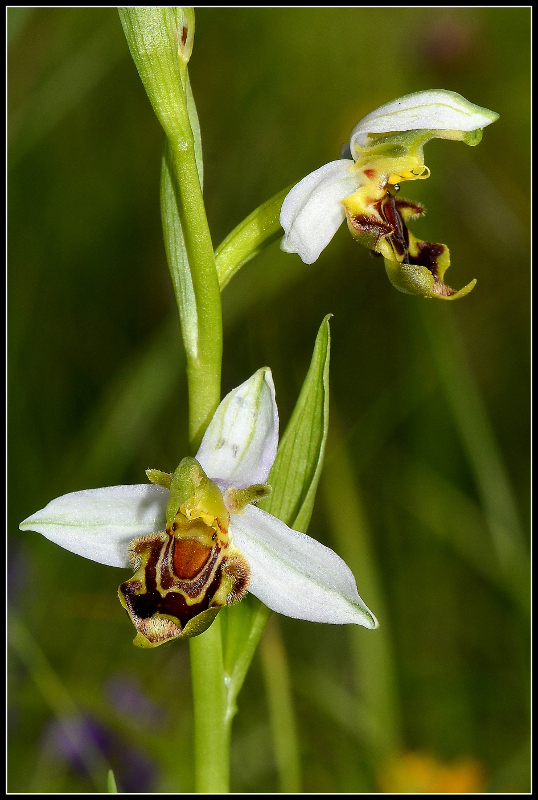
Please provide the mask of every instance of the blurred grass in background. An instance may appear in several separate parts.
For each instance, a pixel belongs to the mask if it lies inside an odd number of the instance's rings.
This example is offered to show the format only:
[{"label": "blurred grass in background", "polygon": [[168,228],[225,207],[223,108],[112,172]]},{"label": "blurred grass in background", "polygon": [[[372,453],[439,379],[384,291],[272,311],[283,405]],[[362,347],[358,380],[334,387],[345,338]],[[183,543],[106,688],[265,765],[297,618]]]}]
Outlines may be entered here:
[{"label": "blurred grass in background", "polygon": [[[453,304],[409,298],[391,288],[381,263],[355,244],[343,227],[317,262],[309,268],[274,244],[243,269],[224,292],[225,344],[223,394],[263,366],[272,366],[283,430],[305,375],[318,325],[332,311],[331,442],[310,533],[335,549],[353,566],[361,596],[381,620],[379,632],[275,618],[240,696],[233,737],[232,790],[276,792],[292,785],[306,792],[529,791],[529,637],[528,633],[529,425],[529,201],[530,12],[528,8],[199,8],[190,74],[202,126],[206,204],[215,246],[255,207],[285,186],[336,157],[359,117],[397,96],[422,89],[447,88],[501,114],[477,148],[436,140],[425,148],[431,179],[405,186],[404,195],[423,201],[429,213],[412,229],[423,238],[448,244],[453,259],[446,279],[456,290],[476,276],[479,284],[470,296]],[[108,766],[113,767],[120,792],[193,791],[188,647],[177,642],[149,652],[132,647],[133,631],[115,595],[123,573],[76,557],[34,533],[19,533],[17,523],[58,495],[83,488],[144,481],[146,467],[173,470],[186,451],[186,392],[178,324],[162,242],[158,193],[161,133],[128,52],[114,8],[9,8],[9,594],[12,613],[9,688],[9,790],[13,792],[104,792]],[[286,774],[284,749],[274,745],[269,720],[278,727],[278,701],[263,680],[272,666],[292,688],[296,711],[279,733],[285,737],[296,725],[301,755]]]}]

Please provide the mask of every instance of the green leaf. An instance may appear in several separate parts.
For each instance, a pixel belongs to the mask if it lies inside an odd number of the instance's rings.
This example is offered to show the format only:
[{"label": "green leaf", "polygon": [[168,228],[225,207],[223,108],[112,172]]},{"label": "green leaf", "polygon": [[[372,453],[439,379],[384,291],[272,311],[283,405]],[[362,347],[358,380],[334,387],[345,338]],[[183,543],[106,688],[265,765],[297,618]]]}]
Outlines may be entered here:
[{"label": "green leaf", "polygon": [[161,164],[161,212],[166,255],[180,317],[182,335],[186,353],[189,358],[196,358],[198,353],[198,318],[196,301],[191,272],[180,215],[178,199],[176,194],[171,152],[169,142],[165,140]]},{"label": "green leaf", "polygon": [[328,428],[330,335],[328,315],[323,321],[318,333],[311,364],[289,424],[280,442],[276,459],[267,482],[272,488],[272,495],[260,503],[260,507],[277,517],[295,529],[305,533],[313,510],[315,495],[320,476]]},{"label": "green leaf", "polygon": [[245,678],[260,638],[271,612],[265,605],[252,595],[248,594],[242,601],[226,609],[220,615],[222,630],[224,661],[224,670],[226,677],[227,698],[226,715],[227,720],[231,721],[236,712],[236,700]]},{"label": "green leaf", "polygon": [[196,164],[199,176],[200,186],[203,190],[203,157],[200,125],[195,100],[192,91],[189,75],[187,70],[186,75],[186,91],[187,109],[190,123],[194,139],[194,144]]},{"label": "green leaf", "polygon": [[107,793],[118,793],[115,777],[112,769],[109,769],[107,779]]},{"label": "green leaf", "polygon": [[[311,363],[289,425],[279,445],[277,456],[267,482],[272,486],[272,495],[257,504],[298,530],[305,532],[312,512],[316,490],[319,480],[328,428],[328,381],[330,342],[329,315],[323,320],[317,336]],[[236,710],[236,700],[263,630],[271,612],[257,599],[249,595],[241,603],[226,609],[220,614],[223,633],[224,666],[227,677],[227,716],[231,720]]]}]

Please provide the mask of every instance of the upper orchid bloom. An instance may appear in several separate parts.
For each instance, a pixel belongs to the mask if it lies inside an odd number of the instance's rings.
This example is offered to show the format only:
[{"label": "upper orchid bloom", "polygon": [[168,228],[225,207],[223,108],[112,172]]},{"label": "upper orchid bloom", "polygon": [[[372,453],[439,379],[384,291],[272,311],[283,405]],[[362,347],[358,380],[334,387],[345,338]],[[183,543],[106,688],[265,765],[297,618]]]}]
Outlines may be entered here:
[{"label": "upper orchid bloom", "polygon": [[474,280],[457,293],[443,282],[443,276],[450,263],[449,251],[445,245],[419,241],[407,228],[406,221],[425,213],[422,205],[395,197],[401,182],[427,178],[430,172],[424,163],[423,145],[432,138],[461,140],[470,145],[479,144],[484,127],[497,119],[499,114],[471,103],[457,93],[444,90],[430,90],[411,94],[390,102],[364,117],[353,129],[348,147],[344,148],[351,157],[330,162],[307,176],[290,191],[282,204],[280,221],[285,233],[281,246],[286,252],[297,253],[305,263],[313,263],[328,244],[345,218],[352,234],[361,244],[384,256],[387,273],[392,283],[405,293],[453,300],[468,293],[476,285]]},{"label": "upper orchid bloom", "polygon": [[20,524],[21,530],[34,530],[74,553],[111,566],[134,568],[135,576],[120,585],[119,596],[138,631],[134,643],[143,647],[153,647],[171,639],[196,635],[208,627],[222,607],[241,598],[248,589],[272,610],[295,618],[336,624],[355,623],[371,628],[378,627],[376,619],[359,597],[353,575],[343,560],[331,550],[252,504],[271,492],[266,482],[277,452],[278,436],[278,414],[270,369],[261,369],[223,399],[206,431],[196,458],[184,458],[173,475],[154,470],[146,472],[153,483],[78,491],[58,498]]}]

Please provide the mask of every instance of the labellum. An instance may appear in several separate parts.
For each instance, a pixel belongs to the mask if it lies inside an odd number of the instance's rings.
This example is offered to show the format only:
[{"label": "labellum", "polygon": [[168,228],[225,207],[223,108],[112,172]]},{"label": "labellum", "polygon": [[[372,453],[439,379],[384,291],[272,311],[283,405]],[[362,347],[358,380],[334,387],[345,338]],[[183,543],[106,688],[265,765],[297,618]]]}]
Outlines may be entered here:
[{"label": "labellum", "polygon": [[134,643],[142,647],[154,647],[174,638],[186,638],[200,634],[212,623],[221,608],[242,598],[248,589],[250,570],[247,560],[233,544],[229,535],[229,515],[219,488],[209,480],[196,460],[187,457],[181,463],[173,476],[155,471],[148,473],[151,480],[170,489],[166,530],[135,539],[129,546],[129,560],[135,572],[134,576],[119,587],[119,598],[138,631]]}]

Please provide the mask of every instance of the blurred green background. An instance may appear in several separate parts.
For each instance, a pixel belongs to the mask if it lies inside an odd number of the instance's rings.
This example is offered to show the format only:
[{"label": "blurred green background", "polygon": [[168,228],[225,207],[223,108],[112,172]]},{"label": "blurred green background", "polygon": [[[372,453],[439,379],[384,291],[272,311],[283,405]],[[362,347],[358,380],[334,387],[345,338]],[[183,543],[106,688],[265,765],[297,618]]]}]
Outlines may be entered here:
[{"label": "blurred green background", "polygon": [[[432,178],[404,186],[402,194],[425,204],[429,214],[411,227],[418,237],[448,244],[453,260],[445,280],[456,289],[477,277],[474,293],[452,304],[404,296],[391,287],[380,260],[373,259],[342,229],[312,267],[272,245],[246,266],[223,293],[225,336],[223,394],[266,364],[273,369],[283,431],[304,378],[319,324],[332,311],[331,439],[310,533],[342,554],[355,571],[360,594],[381,621],[378,632],[274,617],[239,698],[232,743],[232,790],[239,792],[275,792],[291,787],[309,792],[456,791],[529,791],[529,356],[530,12],[529,8],[392,8],[199,8],[190,74],[202,126],[207,211],[215,246],[259,203],[338,155],[356,121],[379,105],[411,91],[445,87],[501,114],[477,148],[436,140],[424,150]],[[105,792],[107,766],[112,765],[121,791],[192,791],[192,715],[187,644],[174,642],[149,652],[132,647],[133,630],[115,594],[126,573],[75,557],[36,534],[18,532],[18,522],[60,494],[84,488],[144,481],[146,467],[173,470],[186,451],[186,388],[177,317],[162,242],[158,193],[162,135],[127,49],[114,8],[30,8],[9,8],[9,274],[9,595],[12,614],[9,683],[9,788],[11,792]],[[287,778],[277,741],[293,723],[280,724],[270,674],[290,678],[302,774]]]}]

